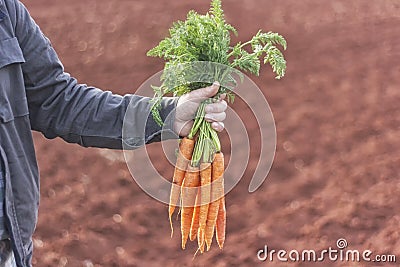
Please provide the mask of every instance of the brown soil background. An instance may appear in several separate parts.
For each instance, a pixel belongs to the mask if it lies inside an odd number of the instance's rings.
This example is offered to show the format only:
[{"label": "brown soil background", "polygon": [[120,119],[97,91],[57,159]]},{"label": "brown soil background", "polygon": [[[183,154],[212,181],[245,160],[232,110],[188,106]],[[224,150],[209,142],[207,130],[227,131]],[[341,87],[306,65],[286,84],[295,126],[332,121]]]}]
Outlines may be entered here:
[{"label": "brown soil background", "polygon": [[[222,252],[216,248],[192,261],[195,245],[181,251],[178,234],[170,240],[166,206],[145,195],[132,179],[125,163],[118,160],[122,153],[97,149],[86,149],[57,140],[46,140],[38,133],[34,134],[41,175],[41,205],[38,224],[34,240],[35,249],[33,262],[35,266],[297,266],[377,266],[377,263],[301,263],[258,262],[256,252],[267,244],[270,249],[315,249],[336,248],[336,239],[347,238],[349,249],[372,250],[376,254],[395,254],[400,262],[400,209],[399,151],[400,119],[399,113],[400,93],[400,4],[398,0],[365,1],[277,0],[223,0],[227,21],[237,27],[239,34],[238,40],[246,40],[260,28],[279,32],[286,37],[289,45],[286,53],[288,64],[287,77],[277,82],[268,68],[264,68],[260,78],[253,78],[268,99],[276,121],[278,140],[275,161],[267,180],[257,192],[249,195],[247,187],[255,166],[251,161],[241,182],[227,197],[228,220],[226,246]],[[32,15],[52,42],[68,72],[81,82],[121,94],[134,92],[146,79],[163,68],[161,60],[146,57],[145,53],[167,34],[167,30],[173,21],[184,18],[188,10],[195,9],[203,14],[208,8],[208,1],[132,1],[24,0]],[[249,110],[239,102],[235,108],[242,115]],[[252,161],[257,160],[256,153],[252,151]],[[246,121],[250,128],[255,123]]]}]

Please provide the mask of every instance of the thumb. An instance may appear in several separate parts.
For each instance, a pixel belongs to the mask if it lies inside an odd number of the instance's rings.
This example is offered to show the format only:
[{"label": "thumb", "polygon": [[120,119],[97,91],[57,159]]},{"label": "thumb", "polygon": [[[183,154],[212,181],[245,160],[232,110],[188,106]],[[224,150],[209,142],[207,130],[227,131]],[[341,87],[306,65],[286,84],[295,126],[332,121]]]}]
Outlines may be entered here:
[{"label": "thumb", "polygon": [[187,99],[191,101],[200,103],[201,102],[216,95],[218,93],[220,86],[219,82],[214,82],[211,86],[195,90],[189,93]]}]

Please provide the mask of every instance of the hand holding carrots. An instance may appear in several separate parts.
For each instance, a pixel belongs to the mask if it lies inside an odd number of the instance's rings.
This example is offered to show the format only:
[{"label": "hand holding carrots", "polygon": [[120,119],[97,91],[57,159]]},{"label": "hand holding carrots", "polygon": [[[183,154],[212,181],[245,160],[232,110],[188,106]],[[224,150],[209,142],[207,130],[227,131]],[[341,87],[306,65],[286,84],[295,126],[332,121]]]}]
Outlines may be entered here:
[{"label": "hand holding carrots", "polygon": [[[175,128],[175,132],[181,136],[186,136],[189,134],[194,122],[195,115],[200,105],[203,101],[213,97],[218,93],[220,86],[218,82],[215,82],[214,84],[208,87],[195,90],[180,97],[177,104],[174,127]],[[216,102],[206,105],[205,110],[205,119],[211,123],[211,127],[218,132],[224,131],[224,126],[223,122],[226,118],[226,114],[227,104],[225,100],[225,95],[221,95],[221,97]]]}]

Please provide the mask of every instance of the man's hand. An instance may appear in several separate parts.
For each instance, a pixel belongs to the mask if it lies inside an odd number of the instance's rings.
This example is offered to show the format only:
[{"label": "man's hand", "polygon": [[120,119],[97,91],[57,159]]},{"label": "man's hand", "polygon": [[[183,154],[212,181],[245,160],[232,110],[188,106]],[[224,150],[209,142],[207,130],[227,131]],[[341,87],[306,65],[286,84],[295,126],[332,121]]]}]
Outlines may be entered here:
[{"label": "man's hand", "polygon": [[[186,136],[189,134],[192,127],[197,110],[201,102],[216,95],[220,87],[219,83],[215,82],[214,84],[209,87],[204,88],[193,91],[180,97],[177,104],[174,127],[175,132],[181,136]],[[225,95],[222,95],[219,100],[214,103],[207,105],[205,109],[205,119],[211,123],[212,128],[219,132],[224,131],[224,121],[226,117],[227,104],[225,100]]]}]

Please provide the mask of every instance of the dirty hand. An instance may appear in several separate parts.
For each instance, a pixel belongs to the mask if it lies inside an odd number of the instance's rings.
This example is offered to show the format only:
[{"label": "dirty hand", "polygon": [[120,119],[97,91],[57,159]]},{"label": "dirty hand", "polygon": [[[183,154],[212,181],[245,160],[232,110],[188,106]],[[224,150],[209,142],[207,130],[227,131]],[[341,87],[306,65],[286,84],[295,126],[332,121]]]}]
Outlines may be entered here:
[{"label": "dirty hand", "polygon": [[[208,87],[200,89],[195,90],[180,97],[177,104],[176,112],[175,117],[174,128],[175,132],[181,136],[187,136],[190,132],[198,108],[201,102],[216,95],[220,87],[219,83],[215,82],[214,84]],[[226,117],[227,104],[225,100],[226,95],[221,95],[220,99],[213,103],[206,106],[205,111],[205,117],[206,121],[210,122],[213,129],[219,132],[224,131],[224,121]]]}]

